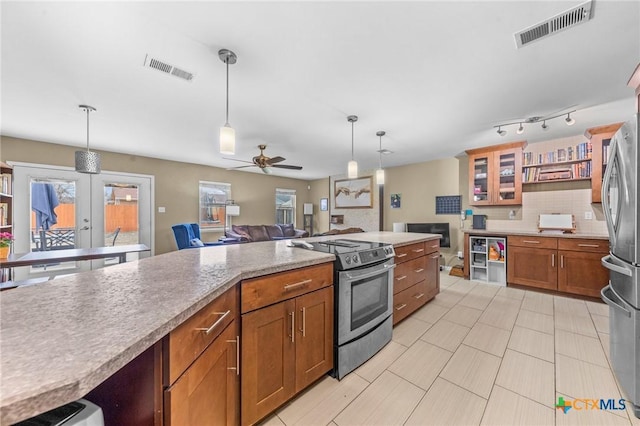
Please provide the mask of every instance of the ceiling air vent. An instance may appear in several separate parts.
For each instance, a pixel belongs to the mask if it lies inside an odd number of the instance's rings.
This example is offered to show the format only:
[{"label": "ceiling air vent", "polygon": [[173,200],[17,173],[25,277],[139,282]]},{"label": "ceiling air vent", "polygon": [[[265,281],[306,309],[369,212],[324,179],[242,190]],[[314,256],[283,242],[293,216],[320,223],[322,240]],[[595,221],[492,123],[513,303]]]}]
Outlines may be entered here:
[{"label": "ceiling air vent", "polygon": [[188,81],[192,81],[194,74],[186,71],[174,66],[167,63],[156,58],[151,57],[150,55],[146,55],[144,65],[145,66],[182,79]]},{"label": "ceiling air vent", "polygon": [[591,19],[592,4],[592,0],[590,0],[575,7],[537,24],[527,28],[515,34],[516,48],[520,48],[529,44],[534,41],[539,40],[587,21]]}]

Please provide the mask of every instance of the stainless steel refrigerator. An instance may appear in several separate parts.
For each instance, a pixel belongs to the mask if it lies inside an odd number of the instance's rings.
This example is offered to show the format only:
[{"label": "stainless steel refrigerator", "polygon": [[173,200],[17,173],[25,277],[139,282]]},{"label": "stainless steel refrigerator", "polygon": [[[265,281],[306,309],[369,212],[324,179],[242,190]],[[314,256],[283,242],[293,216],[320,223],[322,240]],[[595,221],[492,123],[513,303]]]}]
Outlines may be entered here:
[{"label": "stainless steel refrigerator", "polygon": [[610,282],[601,292],[602,299],[610,306],[610,352],[612,366],[619,382],[623,389],[627,403],[633,404],[635,417],[640,418],[640,247],[640,226],[638,204],[640,154],[638,133],[640,114],[636,114],[633,119],[625,123],[613,137],[608,149],[608,156],[602,190],[602,203],[610,239],[610,254],[602,258],[602,264],[610,270]]}]

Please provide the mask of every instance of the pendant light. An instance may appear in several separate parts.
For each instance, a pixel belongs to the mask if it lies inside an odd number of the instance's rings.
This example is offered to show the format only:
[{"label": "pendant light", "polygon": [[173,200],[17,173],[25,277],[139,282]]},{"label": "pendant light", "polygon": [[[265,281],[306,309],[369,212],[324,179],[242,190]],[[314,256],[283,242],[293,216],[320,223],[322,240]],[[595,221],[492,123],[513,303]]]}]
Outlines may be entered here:
[{"label": "pendant light", "polygon": [[379,168],[376,172],[376,181],[378,185],[384,185],[385,181],[385,172],[383,168],[382,167],[382,150],[383,152],[381,145],[382,137],[387,133],[384,131],[379,131],[375,134],[380,137],[379,152]]},{"label": "pendant light", "polygon": [[99,174],[101,171],[101,161],[99,153],[89,151],[89,113],[96,110],[95,108],[87,105],[79,105],[79,108],[85,110],[87,115],[87,151],[75,151],[75,169],[77,172],[91,174]]},{"label": "pendant light", "polygon": [[226,65],[226,114],[225,125],[220,128],[220,153],[227,155],[235,155],[235,130],[230,126],[228,118],[229,114],[229,64],[236,64],[237,58],[235,53],[227,49],[221,49],[218,53],[219,57]]},{"label": "pendant light", "polygon": [[354,179],[358,177],[358,165],[354,158],[354,124],[358,119],[358,117],[354,115],[347,116],[347,120],[351,123],[352,127],[352,158],[350,162],[349,160],[348,167],[348,172],[347,174],[349,179]]}]

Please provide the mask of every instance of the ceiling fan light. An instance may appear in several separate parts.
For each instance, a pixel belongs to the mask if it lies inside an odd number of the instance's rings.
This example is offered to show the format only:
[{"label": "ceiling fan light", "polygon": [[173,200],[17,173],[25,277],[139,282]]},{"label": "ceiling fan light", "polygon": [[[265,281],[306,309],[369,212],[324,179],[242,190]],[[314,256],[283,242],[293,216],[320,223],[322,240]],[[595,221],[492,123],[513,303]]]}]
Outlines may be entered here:
[{"label": "ceiling fan light", "polygon": [[383,185],[385,182],[385,173],[384,169],[377,169],[376,172],[376,181],[378,185]]},{"label": "ceiling fan light", "polygon": [[573,126],[571,125],[575,124],[575,119],[574,119],[570,117],[570,113],[568,113],[566,118],[565,121],[568,126]]},{"label": "ceiling fan light", "polygon": [[521,122],[517,130],[517,134],[522,134],[524,132],[524,128],[522,124]]},{"label": "ceiling fan light", "polygon": [[347,174],[349,179],[354,179],[358,177],[358,165],[356,161],[352,160],[348,162],[348,172]]},{"label": "ceiling fan light", "polygon": [[227,122],[224,126],[220,128],[220,153],[227,155],[235,155],[235,131]]}]

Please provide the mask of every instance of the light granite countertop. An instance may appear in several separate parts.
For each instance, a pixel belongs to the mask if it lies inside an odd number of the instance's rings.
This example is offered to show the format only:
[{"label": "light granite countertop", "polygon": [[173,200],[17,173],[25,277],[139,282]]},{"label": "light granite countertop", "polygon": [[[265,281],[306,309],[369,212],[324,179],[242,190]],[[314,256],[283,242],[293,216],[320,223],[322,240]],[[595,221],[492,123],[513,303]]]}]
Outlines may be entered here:
[{"label": "light granite countertop", "polygon": [[[232,286],[244,279],[334,261],[334,255],[287,246],[288,240],[208,247],[179,251],[60,278],[40,284],[0,292],[0,425],[14,423],[80,398]],[[385,242],[399,246],[439,238],[432,234],[372,232],[312,238],[307,240],[348,239]]]},{"label": "light granite countertop", "polygon": [[528,236],[551,237],[562,238],[579,238],[592,239],[607,240],[609,239],[608,235],[599,234],[583,233],[578,232],[574,233],[563,233],[543,232],[539,232],[536,230],[507,230],[503,231],[493,230],[465,229],[462,231],[467,234],[482,236],[501,236],[505,235]]}]

